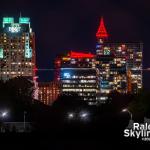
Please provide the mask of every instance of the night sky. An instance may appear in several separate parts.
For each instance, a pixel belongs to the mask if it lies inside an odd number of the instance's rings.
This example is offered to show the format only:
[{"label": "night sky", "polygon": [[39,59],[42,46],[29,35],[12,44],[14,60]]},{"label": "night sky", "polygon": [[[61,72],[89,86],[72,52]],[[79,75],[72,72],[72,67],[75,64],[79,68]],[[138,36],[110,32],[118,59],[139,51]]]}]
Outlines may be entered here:
[{"label": "night sky", "polygon": [[[150,1],[146,0],[63,0],[35,0],[37,1],[31,0],[0,0],[0,22],[3,16],[14,16],[15,18],[19,17],[21,11],[22,16],[26,16],[31,18],[31,24],[34,31],[36,35],[36,42],[37,64],[38,68],[53,68],[54,59],[57,55],[68,51],[69,50],[84,51],[88,51],[95,52],[96,37],[95,36],[99,23],[100,17],[103,16],[105,23],[107,29],[110,36],[110,41],[140,42],[144,42],[144,68],[150,67],[150,58],[149,60],[150,52]],[[41,81],[47,81],[52,80],[53,72],[40,72],[39,75]],[[150,88],[149,81],[150,73],[144,72],[144,88]]]}]

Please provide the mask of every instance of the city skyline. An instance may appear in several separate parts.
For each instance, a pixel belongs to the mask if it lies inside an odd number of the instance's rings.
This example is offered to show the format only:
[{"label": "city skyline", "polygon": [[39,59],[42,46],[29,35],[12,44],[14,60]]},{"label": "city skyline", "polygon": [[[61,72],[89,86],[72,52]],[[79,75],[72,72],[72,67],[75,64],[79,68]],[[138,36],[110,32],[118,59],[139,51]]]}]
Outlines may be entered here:
[{"label": "city skyline", "polygon": [[[95,33],[97,30],[99,22],[101,16],[104,16],[105,23],[108,31],[112,40],[123,41],[123,40],[136,42],[142,41],[144,44],[144,68],[147,68],[149,66],[149,62],[148,58],[149,54],[148,33],[150,32],[148,26],[149,23],[148,18],[148,14],[146,13],[148,9],[148,5],[144,5],[144,2],[136,1],[137,3],[127,1],[123,2],[97,1],[96,0],[91,3],[83,1],[70,2],[66,1],[61,2],[57,1],[48,2],[50,1],[37,2],[35,7],[34,5],[34,1],[26,2],[21,1],[9,2],[12,4],[7,7],[6,2],[2,2],[3,7],[0,12],[2,16],[19,16],[21,11],[22,16],[29,16],[33,25],[33,30],[36,35],[37,66],[40,68],[53,68],[53,61],[56,55],[72,49],[75,50],[82,50],[94,52],[96,38]],[[38,73],[42,81],[50,76],[52,80],[51,72],[46,72],[42,73]],[[149,73],[144,72],[144,86],[149,88],[148,82],[147,84]],[[144,11],[138,13],[139,8]],[[26,8],[29,4],[32,8]],[[38,8],[41,11],[37,12]],[[18,7],[19,9],[14,10]]]},{"label": "city skyline", "polygon": [[[9,1],[5,0],[0,3],[0,134],[2,137],[2,147],[6,147],[10,145],[25,146],[39,148],[39,145],[52,148],[53,144],[62,148],[66,140],[68,148],[81,149],[86,148],[95,149],[97,144],[101,149],[106,140],[106,145],[124,143],[136,144],[140,143],[144,144],[150,142],[150,86],[149,82],[150,74],[150,45],[149,41],[150,29],[150,1],[144,0],[128,0],[124,1],[118,0],[41,0],[13,0]],[[17,135],[21,132],[21,136]]]}]

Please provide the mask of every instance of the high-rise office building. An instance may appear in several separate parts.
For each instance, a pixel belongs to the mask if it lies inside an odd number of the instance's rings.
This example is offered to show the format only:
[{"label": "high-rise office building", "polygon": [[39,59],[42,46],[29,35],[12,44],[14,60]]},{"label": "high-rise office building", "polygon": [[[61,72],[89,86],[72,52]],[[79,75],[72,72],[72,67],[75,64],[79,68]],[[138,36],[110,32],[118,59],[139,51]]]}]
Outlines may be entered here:
[{"label": "high-rise office building", "polygon": [[32,30],[30,22],[30,18],[24,17],[19,17],[19,20],[17,21],[12,17],[4,17],[3,20],[2,24],[2,28],[0,30],[0,79],[5,80],[7,80],[11,78],[19,76],[30,77],[34,77],[35,75],[35,70],[34,72],[35,64],[35,36],[33,31],[32,33]]},{"label": "high-rise office building", "polygon": [[52,81],[50,82],[39,82],[38,85],[38,97],[40,101],[47,105],[51,105],[55,102],[53,101],[56,101],[60,93],[60,86],[59,82]]},{"label": "high-rise office building", "polygon": [[[58,80],[59,78],[61,82],[61,93],[69,95],[73,94],[77,94],[79,96],[84,100],[90,105],[98,104],[97,103],[96,96],[98,88],[97,81],[97,71],[95,65],[95,55],[94,55],[90,53],[83,53],[75,52],[71,51],[68,55],[61,58],[61,60],[59,59],[56,60],[60,67],[60,71],[57,70]],[[60,72],[60,74],[58,74],[58,72]]]},{"label": "high-rise office building", "polygon": [[97,67],[99,71],[99,80],[100,84],[99,97],[100,99],[105,101],[107,99],[107,95],[112,91],[115,90],[121,93],[132,93],[136,94],[142,87],[142,52],[143,48],[142,43],[113,43],[109,42],[109,36],[105,27],[103,18],[101,18],[100,25],[96,34],[97,39],[96,50],[96,61]]}]

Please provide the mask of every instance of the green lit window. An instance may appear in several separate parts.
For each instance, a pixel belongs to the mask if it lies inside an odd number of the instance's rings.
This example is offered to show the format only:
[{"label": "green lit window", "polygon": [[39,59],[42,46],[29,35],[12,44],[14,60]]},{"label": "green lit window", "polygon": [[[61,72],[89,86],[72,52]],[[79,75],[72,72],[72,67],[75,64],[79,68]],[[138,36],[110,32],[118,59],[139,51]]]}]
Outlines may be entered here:
[{"label": "green lit window", "polygon": [[19,19],[19,23],[22,24],[29,24],[30,22],[30,18],[24,17],[20,17]]},{"label": "green lit window", "polygon": [[0,58],[3,58],[3,48],[0,48]]},{"label": "green lit window", "polygon": [[4,17],[3,20],[3,27],[5,27],[5,24],[9,24],[14,23],[14,18],[10,17]]}]

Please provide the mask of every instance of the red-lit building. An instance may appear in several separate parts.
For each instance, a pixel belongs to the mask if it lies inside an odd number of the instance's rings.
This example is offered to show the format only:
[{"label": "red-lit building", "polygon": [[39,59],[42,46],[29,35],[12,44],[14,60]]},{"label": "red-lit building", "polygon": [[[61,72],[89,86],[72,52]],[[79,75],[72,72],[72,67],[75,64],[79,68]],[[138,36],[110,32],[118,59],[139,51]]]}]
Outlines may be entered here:
[{"label": "red-lit building", "polygon": [[56,59],[55,64],[55,81],[61,81],[61,92],[64,93],[72,93],[72,92],[76,93],[80,96],[90,104],[105,103],[108,97],[108,94],[113,91],[117,91],[124,94],[127,93],[131,93],[136,94],[143,87],[142,78],[142,67],[143,47],[143,43],[127,43],[123,42],[117,43],[118,42],[113,43],[108,40],[110,36],[107,31],[105,26],[103,17],[102,16],[96,35],[97,42],[96,45],[96,55],[89,53],[84,53],[72,52],[72,51],[65,56],[60,57]]},{"label": "red-lit building", "polygon": [[123,43],[125,42],[119,43],[113,43],[109,42],[109,36],[105,26],[103,18],[101,18],[97,33],[96,34],[97,41],[96,48],[96,62],[97,66],[96,66],[99,71],[99,75],[98,75],[100,83],[100,88],[99,93],[100,91],[100,97],[101,101],[106,100],[108,96],[108,95],[111,91],[115,90],[121,93],[137,93],[142,87],[142,53],[143,47],[142,43]]},{"label": "red-lit building", "polygon": [[92,53],[74,52],[72,51],[65,56],[60,57],[62,58],[56,59],[56,63],[55,63],[57,67],[56,70],[57,78],[55,78],[61,82],[61,93],[70,95],[74,93],[77,94],[90,105],[98,104],[97,103],[96,96],[98,88],[97,75],[97,71],[95,67],[95,55],[91,54]]},{"label": "red-lit building", "polygon": [[38,83],[38,97],[40,101],[47,105],[52,105],[55,100],[57,100],[58,97],[60,93],[60,86],[59,82],[56,82],[53,81],[49,82],[44,82]]}]

